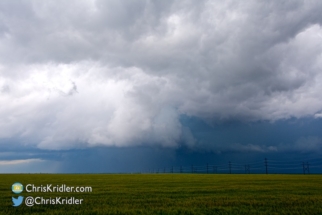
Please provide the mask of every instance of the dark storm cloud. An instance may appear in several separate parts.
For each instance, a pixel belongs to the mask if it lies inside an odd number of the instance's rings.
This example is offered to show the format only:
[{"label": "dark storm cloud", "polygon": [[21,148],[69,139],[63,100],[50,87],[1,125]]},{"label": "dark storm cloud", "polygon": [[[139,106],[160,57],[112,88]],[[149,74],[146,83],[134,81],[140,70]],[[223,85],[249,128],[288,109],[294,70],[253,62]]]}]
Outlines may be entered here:
[{"label": "dark storm cloud", "polygon": [[193,150],[200,152],[211,152],[216,154],[235,153],[245,154],[250,153],[257,153],[262,154],[269,153],[273,154],[278,152],[282,157],[290,152],[299,155],[305,153],[318,154],[322,154],[322,142],[321,131],[322,119],[304,118],[299,119],[293,118],[285,120],[280,120],[273,123],[265,121],[250,122],[232,121],[225,121],[209,124],[204,121],[194,117],[182,117],[181,122],[190,128],[193,135],[198,141],[194,146]]},{"label": "dark storm cloud", "polygon": [[[149,145],[157,144],[168,147],[178,147],[181,142],[191,148],[198,142],[189,128],[178,119],[183,115],[192,116],[208,121],[238,120],[255,122],[259,120],[275,121],[292,117],[318,117],[322,114],[321,78],[322,31],[322,1],[272,1],[268,2],[250,1],[245,2],[225,1],[97,1],[1,1],[0,7],[0,102],[7,105],[0,107],[0,138],[17,138],[22,143],[46,149],[66,149],[102,145],[114,146]],[[262,151],[275,149],[254,144],[244,145],[235,142],[231,147],[242,151],[253,150]]]}]

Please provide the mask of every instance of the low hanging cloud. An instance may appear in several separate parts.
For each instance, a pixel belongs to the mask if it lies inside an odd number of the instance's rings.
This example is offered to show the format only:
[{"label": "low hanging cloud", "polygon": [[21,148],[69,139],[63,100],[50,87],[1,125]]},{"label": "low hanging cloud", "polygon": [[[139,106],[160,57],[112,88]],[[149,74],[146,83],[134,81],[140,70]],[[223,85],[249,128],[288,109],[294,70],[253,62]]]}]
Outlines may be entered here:
[{"label": "low hanging cloud", "polygon": [[17,138],[21,143],[45,149],[66,149],[101,145],[116,146],[147,145],[159,145],[167,147],[178,147],[181,142],[192,148],[196,141],[188,128],[180,122],[180,115],[186,115],[211,120],[235,119],[248,121],[267,120],[272,121],[294,117],[319,117],[322,110],[322,73],[322,26],[322,3],[302,1],[283,2],[279,1],[265,2],[251,1],[247,3],[232,1],[180,1],[164,2],[142,1],[98,1],[29,1],[1,1],[0,7],[0,103],[0,139]]},{"label": "low hanging cloud", "polygon": [[61,168],[61,164],[58,162],[49,161],[41,159],[22,159],[18,160],[0,160],[0,172],[13,173],[39,173],[43,172],[52,173],[57,172],[57,170]]},{"label": "low hanging cloud", "polygon": [[40,162],[43,160],[37,159],[27,159],[23,160],[7,160],[1,161],[0,159],[0,166],[5,165],[10,165],[23,164],[33,162]]}]

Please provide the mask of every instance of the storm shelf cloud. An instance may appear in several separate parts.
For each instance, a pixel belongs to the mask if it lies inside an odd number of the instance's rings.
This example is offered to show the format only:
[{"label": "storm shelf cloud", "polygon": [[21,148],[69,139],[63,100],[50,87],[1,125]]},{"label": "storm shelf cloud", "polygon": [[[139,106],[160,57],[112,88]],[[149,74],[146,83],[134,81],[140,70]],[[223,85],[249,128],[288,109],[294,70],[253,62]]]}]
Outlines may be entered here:
[{"label": "storm shelf cloud", "polygon": [[[315,133],[304,133],[286,143],[276,139],[274,143],[263,144],[259,141],[229,141],[224,144],[212,141],[211,133],[221,134],[217,130],[233,121],[248,125],[263,122],[274,128],[274,123],[292,120],[310,119],[320,122],[322,114],[322,2],[298,0],[290,1],[252,1],[242,2],[229,0],[221,1],[156,1],[146,0],[122,1],[116,0],[60,1],[0,1],[0,145],[5,148],[8,141],[15,145],[46,150],[71,150],[105,146],[114,147],[155,147],[179,149],[183,147],[196,150],[273,152],[297,149],[305,151],[321,148],[321,138]],[[183,118],[202,120],[210,129],[206,137]]]}]

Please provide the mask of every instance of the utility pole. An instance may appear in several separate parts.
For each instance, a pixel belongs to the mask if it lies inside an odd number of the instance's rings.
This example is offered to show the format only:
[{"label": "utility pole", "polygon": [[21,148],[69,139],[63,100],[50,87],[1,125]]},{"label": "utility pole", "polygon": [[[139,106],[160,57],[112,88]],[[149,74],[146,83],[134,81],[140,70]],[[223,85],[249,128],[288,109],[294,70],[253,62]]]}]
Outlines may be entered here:
[{"label": "utility pole", "polygon": [[250,165],[245,165],[245,173],[251,174],[250,173]]},{"label": "utility pole", "polygon": [[266,174],[268,174],[268,167],[267,158],[265,158],[265,162]]},{"label": "utility pole", "polygon": [[207,175],[208,173],[208,162],[207,164]]},{"label": "utility pole", "polygon": [[194,169],[192,164],[191,167],[191,173],[194,173]]},{"label": "utility pole", "polygon": [[310,174],[309,163],[307,161],[307,166],[308,174]]},{"label": "utility pole", "polygon": [[306,163],[304,162],[302,163],[303,167],[303,174],[307,174],[305,173],[310,174],[309,168],[309,164],[307,161]]},{"label": "utility pole", "polygon": [[231,162],[229,160],[229,174],[231,174]]}]

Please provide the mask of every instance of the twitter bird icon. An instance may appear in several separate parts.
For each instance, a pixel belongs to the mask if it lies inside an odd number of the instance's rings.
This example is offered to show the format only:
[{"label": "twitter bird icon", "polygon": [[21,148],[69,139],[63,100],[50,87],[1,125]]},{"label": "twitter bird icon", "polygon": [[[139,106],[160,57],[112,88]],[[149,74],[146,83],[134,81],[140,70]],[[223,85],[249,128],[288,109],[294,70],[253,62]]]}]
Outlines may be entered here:
[{"label": "twitter bird icon", "polygon": [[13,206],[15,206],[16,207],[21,205],[23,201],[24,196],[23,198],[23,196],[20,196],[17,198],[12,197]]}]

